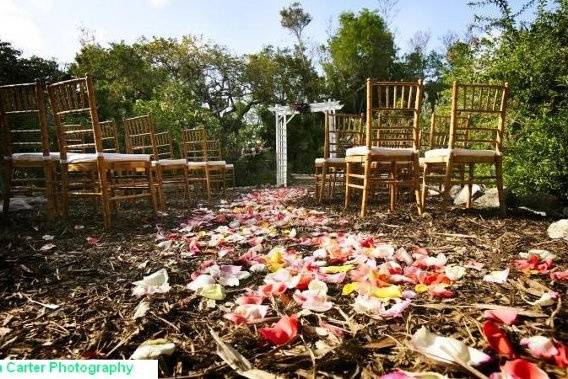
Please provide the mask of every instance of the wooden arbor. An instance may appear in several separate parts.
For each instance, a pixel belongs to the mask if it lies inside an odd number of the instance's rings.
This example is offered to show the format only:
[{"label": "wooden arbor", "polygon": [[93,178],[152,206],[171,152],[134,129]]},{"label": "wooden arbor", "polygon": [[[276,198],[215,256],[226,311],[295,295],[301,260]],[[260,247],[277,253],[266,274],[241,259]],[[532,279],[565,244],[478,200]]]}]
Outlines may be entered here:
[{"label": "wooden arbor", "polygon": [[[296,114],[300,114],[301,112],[293,107],[288,105],[276,105],[269,109],[275,114],[276,124],[276,168],[277,172],[276,179],[278,186],[287,186],[287,124],[293,119]],[[343,107],[338,101],[329,100],[324,102],[314,103],[309,104],[309,112],[335,113],[335,112]]]}]

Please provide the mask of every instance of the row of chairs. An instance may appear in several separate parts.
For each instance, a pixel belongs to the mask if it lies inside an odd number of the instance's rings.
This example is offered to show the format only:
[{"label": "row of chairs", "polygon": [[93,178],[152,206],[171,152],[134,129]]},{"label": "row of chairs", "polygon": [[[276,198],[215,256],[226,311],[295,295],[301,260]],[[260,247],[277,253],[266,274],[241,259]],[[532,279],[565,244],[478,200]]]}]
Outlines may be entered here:
[{"label": "row of chairs", "polygon": [[[502,143],[507,109],[508,85],[478,84],[463,84],[453,83],[452,91],[451,110],[449,115],[432,114],[429,136],[425,144],[429,147],[420,158],[422,141],[426,139],[421,133],[420,122],[424,89],[422,82],[387,82],[368,79],[366,84],[367,96],[367,107],[365,115],[339,114],[329,113],[325,115],[324,157],[316,159],[316,195],[320,201],[327,195],[333,195],[337,182],[343,182],[345,186],[345,208],[349,206],[352,194],[355,190],[361,193],[361,216],[366,216],[368,200],[381,189],[388,189],[391,212],[395,209],[401,188],[407,188],[415,198],[419,214],[423,213],[429,186],[436,184],[441,188],[444,199],[448,199],[451,186],[455,184],[467,185],[469,192],[467,207],[472,207],[472,184],[496,183],[501,211],[504,212],[502,168]],[[479,165],[493,166],[495,171],[479,169]]]},{"label": "row of chairs", "polygon": [[[118,202],[145,198],[154,211],[165,206],[164,188],[183,186],[187,198],[190,185],[205,190],[209,199],[213,187],[218,187],[224,191],[229,177],[234,184],[234,168],[221,159],[220,142],[208,138],[205,128],[187,129],[182,132],[181,158],[175,159],[172,137],[168,132],[157,132],[151,117],[147,115],[122,120],[125,131],[126,153],[120,153],[118,130],[115,121],[99,121],[92,77],[88,76],[47,85],[36,83],[0,86],[0,125],[3,171],[3,213],[8,212],[11,198],[15,192],[35,192],[39,189],[46,194],[48,215],[52,217],[60,213],[68,215],[70,197],[94,198],[100,203],[105,227],[111,226],[111,215]],[[55,125],[59,152],[50,151],[50,132],[46,102],[46,92],[49,98],[51,113]],[[29,171],[43,171],[43,175],[35,175]]]}]

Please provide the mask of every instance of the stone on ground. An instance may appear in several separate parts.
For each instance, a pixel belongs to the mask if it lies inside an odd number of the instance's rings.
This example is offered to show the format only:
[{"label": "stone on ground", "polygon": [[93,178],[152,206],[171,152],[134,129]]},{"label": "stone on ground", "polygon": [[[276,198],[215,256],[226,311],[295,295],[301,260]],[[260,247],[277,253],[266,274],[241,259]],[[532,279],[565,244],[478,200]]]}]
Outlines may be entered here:
[{"label": "stone on ground", "polygon": [[549,227],[547,231],[550,238],[555,239],[563,238],[567,240],[568,240],[568,219],[563,219],[556,222],[552,223]]}]

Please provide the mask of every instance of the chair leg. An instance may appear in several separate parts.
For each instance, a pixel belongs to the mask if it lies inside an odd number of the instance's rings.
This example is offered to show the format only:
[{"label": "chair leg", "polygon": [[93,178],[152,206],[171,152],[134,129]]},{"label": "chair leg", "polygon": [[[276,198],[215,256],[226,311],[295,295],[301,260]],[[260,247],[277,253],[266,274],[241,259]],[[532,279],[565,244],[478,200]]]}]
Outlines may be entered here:
[{"label": "chair leg", "polygon": [[350,197],[351,193],[350,180],[351,167],[352,163],[348,162],[346,163],[345,178],[345,194],[344,209],[347,209],[349,205]]},{"label": "chair leg", "polygon": [[320,174],[320,170],[318,166],[316,164],[315,167],[315,176],[314,174],[315,180],[315,197],[319,202],[319,196],[320,186],[319,182],[321,181],[319,180]]},{"label": "chair leg", "polygon": [[499,201],[500,213],[503,217],[506,213],[506,205],[504,195],[503,181],[502,172],[502,158],[498,156],[495,160],[496,178],[496,183],[498,194]]},{"label": "chair leg", "polygon": [[337,179],[337,168],[335,168],[333,174],[331,185],[330,198],[334,198],[335,194],[336,183]]},{"label": "chair leg", "polygon": [[390,168],[390,172],[389,177],[390,175],[389,195],[390,199],[389,208],[390,212],[394,212],[397,199],[397,183],[396,185],[397,177],[397,171],[396,173],[397,167],[396,162],[391,162]]},{"label": "chair leg", "polygon": [[206,184],[207,200],[210,201],[211,199],[211,188],[210,175],[209,170],[207,166],[206,165],[204,169],[205,173],[205,180]]},{"label": "chair leg", "polygon": [[[474,163],[470,163],[468,166],[468,180],[467,184],[468,188],[468,195],[467,204],[466,206],[468,209],[472,207],[472,195],[473,185],[474,167]],[[465,171],[465,166],[464,164],[463,171]]]},{"label": "chair leg", "polygon": [[443,200],[444,205],[451,200],[450,196],[450,192],[451,182],[453,171],[453,163],[450,155],[446,163],[446,167],[444,179]]},{"label": "chair leg", "polygon": [[61,168],[61,212],[64,219],[69,219],[69,176],[67,164],[63,164]]},{"label": "chair leg", "polygon": [[363,186],[363,190],[361,204],[361,209],[360,216],[362,217],[366,217],[369,188],[369,178],[371,167],[371,163],[367,156],[367,158],[365,164],[364,173]]},{"label": "chair leg", "polygon": [[417,205],[418,214],[421,216],[422,212],[421,191],[418,183],[419,179],[420,168],[419,163],[419,159],[417,155],[415,155],[413,161],[411,169],[412,171],[410,174],[412,175],[411,180],[411,187],[414,192],[415,196],[415,200]]},{"label": "chair leg", "polygon": [[319,201],[320,204],[323,200],[323,198],[326,186],[327,170],[327,165],[325,162],[322,167],[322,171],[320,183],[320,189],[318,201]]},{"label": "chair leg", "polygon": [[420,193],[421,197],[420,201],[421,205],[419,212],[421,214],[422,214],[425,208],[426,199],[427,191],[427,178],[429,171],[429,167],[428,163],[424,163],[423,176],[422,181],[422,185]]},{"label": "chair leg", "polygon": [[43,167],[45,182],[45,191],[47,202],[47,214],[49,219],[53,219],[56,213],[55,207],[56,209],[55,202],[53,176],[53,171],[52,162],[49,160],[43,160]]},{"label": "chair leg", "polygon": [[100,199],[101,203],[101,208],[103,217],[103,221],[105,229],[110,228],[111,224],[111,195],[109,192],[107,175],[110,170],[98,168],[99,180],[101,187],[101,195]]},{"label": "chair leg", "polygon": [[186,201],[189,201],[190,197],[189,180],[189,175],[187,167],[185,167],[183,168],[184,186],[184,197]]},{"label": "chair leg", "polygon": [[226,193],[226,170],[224,166],[221,170],[222,180],[222,184],[223,186],[222,191],[224,197]]},{"label": "chair leg", "polygon": [[6,160],[4,167],[4,179],[3,202],[3,214],[5,215],[8,213],[10,204],[11,192],[13,169],[11,162],[12,161]]},{"label": "chair leg", "polygon": [[151,167],[147,169],[147,175],[148,183],[150,194],[149,201],[154,213],[157,213],[158,209],[159,193],[162,189],[162,185],[158,181],[158,180],[154,175],[153,169]]}]

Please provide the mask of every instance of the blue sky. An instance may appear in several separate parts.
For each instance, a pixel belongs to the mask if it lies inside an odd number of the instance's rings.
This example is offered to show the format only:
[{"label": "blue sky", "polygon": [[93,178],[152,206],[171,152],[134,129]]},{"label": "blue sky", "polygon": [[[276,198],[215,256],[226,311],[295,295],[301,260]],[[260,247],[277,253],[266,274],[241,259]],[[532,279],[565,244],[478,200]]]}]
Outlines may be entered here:
[{"label": "blue sky", "polygon": [[[177,37],[186,34],[201,35],[207,39],[226,46],[234,52],[240,54],[253,52],[268,44],[279,46],[292,46],[292,37],[280,26],[278,13],[281,8],[290,4],[289,0],[90,0],[0,0],[0,39],[10,41],[26,55],[37,55],[56,58],[61,63],[71,62],[79,47],[80,27],[91,31],[100,43],[123,40],[131,42],[142,36]],[[403,51],[408,48],[408,41],[416,32],[425,31],[431,33],[430,48],[440,48],[440,37],[451,31],[462,37],[473,17],[473,10],[467,6],[467,0],[398,0],[391,22],[397,44]],[[302,0],[302,6],[312,15],[313,21],[304,32],[313,46],[325,42],[331,32],[337,27],[339,14],[345,10],[357,11],[363,8],[376,9],[380,0]],[[522,0],[512,0],[513,6]]]}]

